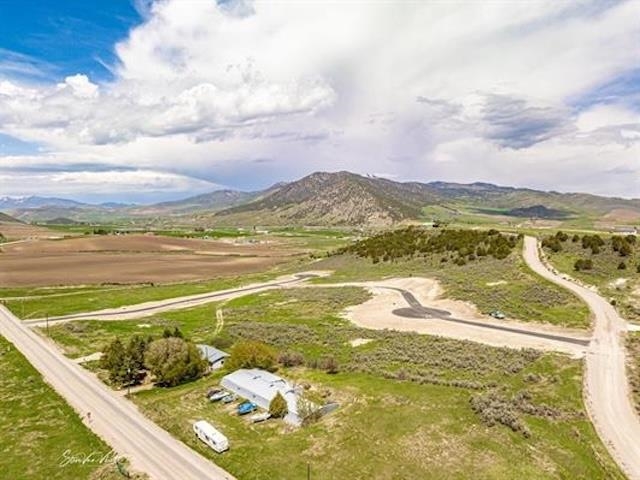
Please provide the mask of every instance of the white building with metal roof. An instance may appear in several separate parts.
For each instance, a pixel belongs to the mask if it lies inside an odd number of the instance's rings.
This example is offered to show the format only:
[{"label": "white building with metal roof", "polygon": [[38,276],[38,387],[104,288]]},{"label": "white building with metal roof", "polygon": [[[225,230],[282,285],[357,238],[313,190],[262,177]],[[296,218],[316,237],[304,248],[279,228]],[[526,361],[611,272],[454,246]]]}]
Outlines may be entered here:
[{"label": "white building with metal roof", "polygon": [[224,364],[225,359],[230,356],[226,352],[222,351],[211,346],[202,344],[198,344],[197,346],[203,358],[207,360],[211,369],[213,370],[221,368]]},{"label": "white building with metal roof", "polygon": [[287,403],[288,409],[288,413],[284,420],[292,424],[297,425],[301,425],[301,420],[298,415],[298,410],[297,406],[299,394],[299,390],[284,379],[267,371],[258,369],[240,369],[222,378],[221,385],[239,396],[251,401],[260,407],[268,410],[271,401],[279,391]]}]

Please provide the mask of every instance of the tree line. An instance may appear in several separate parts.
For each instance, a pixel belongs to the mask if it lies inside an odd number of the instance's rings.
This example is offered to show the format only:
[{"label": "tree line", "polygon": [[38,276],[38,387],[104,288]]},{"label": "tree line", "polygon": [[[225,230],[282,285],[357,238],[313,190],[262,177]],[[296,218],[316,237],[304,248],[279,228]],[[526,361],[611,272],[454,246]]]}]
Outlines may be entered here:
[{"label": "tree line", "polygon": [[450,258],[458,265],[462,265],[469,261],[473,261],[479,258],[489,256],[499,259],[508,257],[517,244],[519,236],[503,234],[494,229],[485,231],[448,229],[442,230],[437,233],[418,227],[410,226],[405,228],[382,233],[360,241],[338,250],[339,254],[349,253],[365,258],[370,258],[374,263],[394,261],[399,259],[438,254],[445,255],[441,257],[446,261]]}]

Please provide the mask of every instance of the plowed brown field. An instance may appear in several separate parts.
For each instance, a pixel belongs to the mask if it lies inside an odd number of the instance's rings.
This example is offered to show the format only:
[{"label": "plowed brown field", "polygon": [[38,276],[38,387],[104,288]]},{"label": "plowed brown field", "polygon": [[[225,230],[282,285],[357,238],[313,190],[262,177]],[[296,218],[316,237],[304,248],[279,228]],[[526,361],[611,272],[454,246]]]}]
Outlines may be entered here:
[{"label": "plowed brown field", "polygon": [[69,285],[107,283],[170,282],[196,280],[261,271],[303,253],[281,244],[235,244],[231,242],[188,239],[141,235],[101,236],[70,238],[62,240],[38,240],[6,245],[0,255],[0,286],[35,285]]}]

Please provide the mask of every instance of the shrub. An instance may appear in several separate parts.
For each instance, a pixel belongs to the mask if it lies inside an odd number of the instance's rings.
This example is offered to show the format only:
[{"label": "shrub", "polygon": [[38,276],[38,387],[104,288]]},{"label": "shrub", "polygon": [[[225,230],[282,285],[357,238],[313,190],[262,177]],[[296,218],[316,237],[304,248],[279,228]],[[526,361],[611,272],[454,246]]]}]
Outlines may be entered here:
[{"label": "shrub", "polygon": [[278,358],[278,362],[282,365],[286,367],[290,367],[297,366],[304,364],[305,359],[301,353],[294,351],[287,351],[279,354]]},{"label": "shrub", "polygon": [[617,269],[620,270],[625,270],[627,267],[625,262],[623,261],[622,261],[618,264]]},{"label": "shrub", "polygon": [[251,340],[237,342],[232,348],[230,352],[230,356],[225,363],[225,367],[232,371],[240,368],[259,368],[271,371],[276,370],[277,356],[276,351],[271,347],[263,342]]},{"label": "shrub", "polygon": [[172,331],[170,328],[165,328],[163,332],[163,338],[170,338],[174,337],[175,338],[184,338],[184,336],[180,329],[176,326]]},{"label": "shrub", "polygon": [[287,403],[283,396],[278,391],[271,401],[269,407],[269,412],[272,417],[277,418],[281,418],[285,417],[288,413],[288,408]]},{"label": "shrub", "polygon": [[319,407],[313,402],[308,399],[305,395],[299,395],[297,399],[297,413],[302,422],[303,427],[317,421],[321,418],[321,411]]},{"label": "shrub", "polygon": [[577,259],[574,265],[574,270],[576,271],[587,270],[591,270],[593,267],[593,261],[590,259]]},{"label": "shrub", "polygon": [[339,366],[337,361],[334,356],[326,356],[321,358],[319,363],[319,367],[324,370],[329,374],[336,374],[339,370]]}]

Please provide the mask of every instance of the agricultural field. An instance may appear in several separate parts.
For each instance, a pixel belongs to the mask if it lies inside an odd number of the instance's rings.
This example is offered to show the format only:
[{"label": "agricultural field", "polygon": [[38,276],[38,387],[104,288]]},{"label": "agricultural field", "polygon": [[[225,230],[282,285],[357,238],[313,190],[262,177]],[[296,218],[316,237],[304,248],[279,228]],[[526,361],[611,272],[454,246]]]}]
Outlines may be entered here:
[{"label": "agricultural field", "polygon": [[603,296],[611,299],[624,318],[633,321],[640,321],[640,241],[634,236],[619,236],[587,234],[582,235],[559,232],[554,235],[543,237],[543,249],[551,264],[560,271],[566,273],[587,284],[596,286]]},{"label": "agricultural field", "polygon": [[[85,427],[76,413],[45,383],[40,375],[10,343],[0,336],[0,399],[4,413],[0,416],[0,468],[2,478],[13,479],[39,478],[62,479],[79,478],[97,480],[114,480],[122,478],[113,460],[110,447]],[[91,454],[94,460],[83,464],[72,459],[80,459]],[[10,411],[10,415],[3,414]]]},{"label": "agricultural field", "polygon": [[201,280],[216,277],[259,272],[308,254],[305,250],[289,246],[282,242],[255,243],[230,241],[214,241],[142,235],[101,235],[21,243],[4,246],[0,255],[0,286],[81,285],[107,283],[136,283],[147,282],[160,283]]},{"label": "agricultural field", "polygon": [[[232,413],[234,407],[208,403],[204,393],[218,382],[224,371],[175,388],[155,388],[132,395],[143,412],[174,435],[240,478],[304,478],[309,464],[313,478],[340,478],[347,474],[355,478],[581,478],[586,479],[623,478],[602,446],[584,412],[581,394],[582,363],[563,356],[524,350],[488,347],[476,343],[390,331],[374,331],[354,327],[338,315],[345,307],[364,301],[369,295],[359,287],[290,289],[255,294],[221,304],[170,313],[144,320],[151,327],[141,327],[139,322],[104,322],[100,336],[94,335],[98,322],[76,322],[51,328],[53,338],[76,354],[89,352],[95,345],[119,335],[123,339],[137,333],[158,335],[164,328],[178,326],[190,340],[208,342],[226,348],[240,340],[252,339],[266,342],[279,352],[282,364],[279,373],[338,403],[342,406],[327,418],[302,429],[294,429],[276,420],[254,425]],[[194,439],[190,426],[196,419],[206,419],[221,429],[231,440],[231,450],[222,455],[215,454]],[[215,309],[224,310],[224,328],[216,336],[213,321]],[[69,339],[73,334],[79,343],[75,346]]]}]

